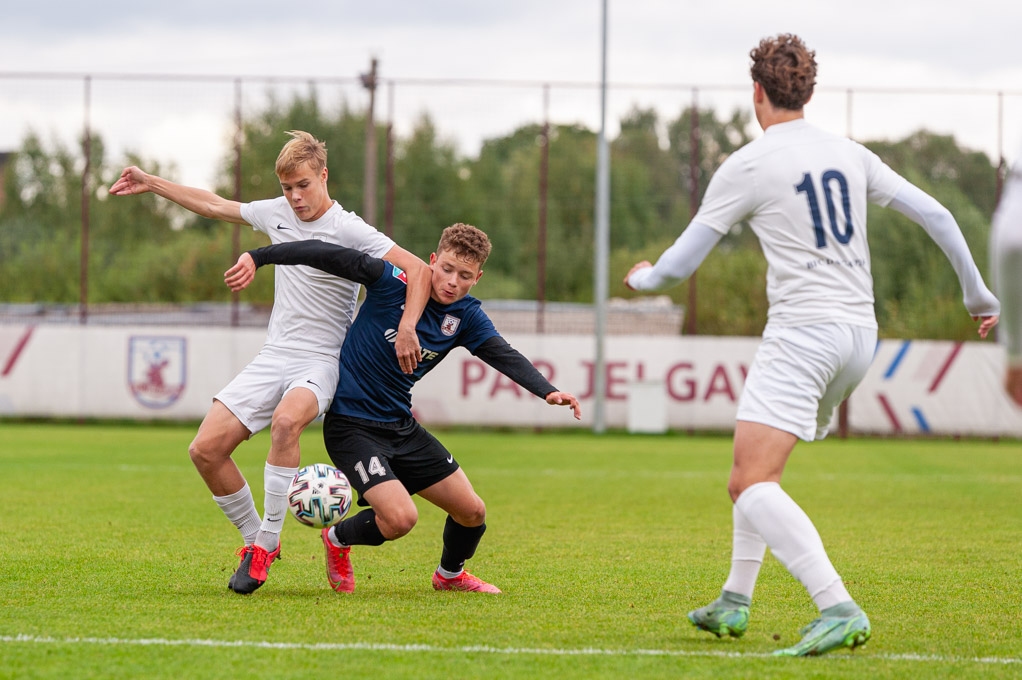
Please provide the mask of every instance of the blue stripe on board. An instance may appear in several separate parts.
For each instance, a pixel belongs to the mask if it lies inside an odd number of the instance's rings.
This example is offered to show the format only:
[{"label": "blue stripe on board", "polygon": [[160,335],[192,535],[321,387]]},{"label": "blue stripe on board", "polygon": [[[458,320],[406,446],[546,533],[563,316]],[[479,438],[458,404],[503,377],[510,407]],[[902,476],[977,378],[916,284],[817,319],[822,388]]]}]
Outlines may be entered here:
[{"label": "blue stripe on board", "polygon": [[930,428],[926,419],[924,415],[921,410],[917,407],[912,407],[912,412],[915,417],[918,424],[922,432],[926,433],[930,432]]},{"label": "blue stripe on board", "polygon": [[884,375],[885,380],[889,379],[893,376],[902,360],[906,354],[911,343],[910,339],[902,342],[902,346],[892,361]]}]

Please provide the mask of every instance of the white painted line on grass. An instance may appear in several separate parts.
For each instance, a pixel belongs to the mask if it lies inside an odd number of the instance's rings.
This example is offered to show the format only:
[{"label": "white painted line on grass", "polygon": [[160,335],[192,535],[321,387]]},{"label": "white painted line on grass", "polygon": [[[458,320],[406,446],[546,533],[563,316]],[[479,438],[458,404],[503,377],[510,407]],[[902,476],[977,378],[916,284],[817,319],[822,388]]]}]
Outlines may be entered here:
[{"label": "white painted line on grass", "polygon": [[[313,651],[385,651],[401,653],[425,652],[432,653],[562,656],[650,656],[728,658],[777,658],[768,653],[713,651],[578,648],[574,649],[497,647],[481,645],[446,647],[424,644],[338,643],[300,643],[238,640],[169,639],[149,638],[136,639],[85,637],[69,637],[61,638],[28,635],[0,636],[1,643],[88,645],[194,647],[276,649],[289,649]],[[1001,665],[1022,664],[1022,657],[962,657],[910,654],[878,654],[867,657],[880,660],[937,663],[964,663]],[[834,655],[826,658],[839,659],[851,659],[851,655]]]}]

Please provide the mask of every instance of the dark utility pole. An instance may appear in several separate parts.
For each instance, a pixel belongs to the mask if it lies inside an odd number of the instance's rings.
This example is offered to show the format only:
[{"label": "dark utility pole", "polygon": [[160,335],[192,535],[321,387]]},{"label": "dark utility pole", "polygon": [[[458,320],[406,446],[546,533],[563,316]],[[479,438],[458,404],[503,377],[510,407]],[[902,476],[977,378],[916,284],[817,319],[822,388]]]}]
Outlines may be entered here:
[{"label": "dark utility pole", "polygon": [[376,226],[376,134],[374,118],[375,96],[377,85],[377,72],[378,60],[374,57],[371,61],[370,73],[361,75],[362,85],[369,91],[369,101],[366,119],[365,157],[364,176],[364,192],[362,214],[363,219],[370,225]]}]

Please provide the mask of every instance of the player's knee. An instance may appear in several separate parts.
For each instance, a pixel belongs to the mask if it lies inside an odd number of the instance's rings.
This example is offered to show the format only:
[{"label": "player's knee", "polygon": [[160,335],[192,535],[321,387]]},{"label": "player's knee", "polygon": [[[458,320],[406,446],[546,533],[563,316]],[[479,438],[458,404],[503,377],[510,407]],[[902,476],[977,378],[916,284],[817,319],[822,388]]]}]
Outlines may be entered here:
[{"label": "player's knee", "polygon": [[747,489],[756,484],[764,482],[776,482],[780,479],[761,475],[751,474],[735,474],[733,473],[729,479],[728,486],[728,492],[730,497],[733,502],[737,500]]},{"label": "player's knee", "polygon": [[485,504],[482,499],[476,496],[473,501],[465,507],[460,509],[457,515],[452,514],[453,519],[459,524],[466,527],[475,527],[480,526],[485,522],[486,514],[486,509]]},{"label": "player's knee", "polygon": [[387,540],[395,540],[402,537],[410,532],[416,524],[418,519],[418,512],[413,503],[406,507],[390,510],[383,514],[377,508],[376,512],[377,524],[380,531]]},{"label": "player's knee", "polygon": [[193,464],[197,469],[202,470],[213,468],[224,458],[223,454],[209,441],[197,438],[190,443],[188,450],[189,456]]},{"label": "player's knee", "polygon": [[299,437],[307,424],[304,420],[286,412],[274,414],[271,424],[271,437],[273,441],[285,441],[295,439]]},{"label": "player's knee", "polygon": [[728,482],[728,492],[730,497],[733,502],[736,501],[741,494],[750,485],[739,475],[732,473]]},{"label": "player's knee", "polygon": [[188,452],[190,459],[195,467],[200,468],[205,462],[205,453],[195,440],[188,446]]}]

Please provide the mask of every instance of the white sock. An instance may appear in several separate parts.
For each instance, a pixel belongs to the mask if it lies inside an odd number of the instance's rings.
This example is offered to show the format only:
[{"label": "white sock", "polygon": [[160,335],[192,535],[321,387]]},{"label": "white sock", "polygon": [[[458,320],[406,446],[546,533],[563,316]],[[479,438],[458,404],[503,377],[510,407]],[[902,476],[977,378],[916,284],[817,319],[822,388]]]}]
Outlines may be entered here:
[{"label": "white sock", "polygon": [[214,500],[227,517],[238,529],[246,545],[254,543],[261,521],[249,486],[246,482],[242,489],[232,494],[220,497],[213,496]]},{"label": "white sock", "polygon": [[762,482],[748,487],[736,500],[735,505],[765,541],[773,554],[791,574],[803,584],[820,610],[852,600],[839,576],[829,559],[817,530],[805,512],[775,482]]},{"label": "white sock", "polygon": [[735,503],[733,507],[733,545],[731,570],[722,590],[747,596],[751,600],[756,582],[764,557],[767,544]]},{"label": "white sock", "polygon": [[266,463],[264,470],[264,518],[258,532],[255,543],[268,551],[274,551],[279,546],[279,538],[287,509],[287,491],[291,481],[297,472],[298,468],[293,468],[276,466]]},{"label": "white sock", "polygon": [[327,532],[327,538],[332,545],[339,548],[349,547],[342,543],[339,539],[336,534],[336,525]]},{"label": "white sock", "polygon": [[451,579],[455,578],[463,573],[464,569],[457,572],[452,572],[447,570],[440,566],[439,565],[436,571],[442,576],[447,579]]}]

